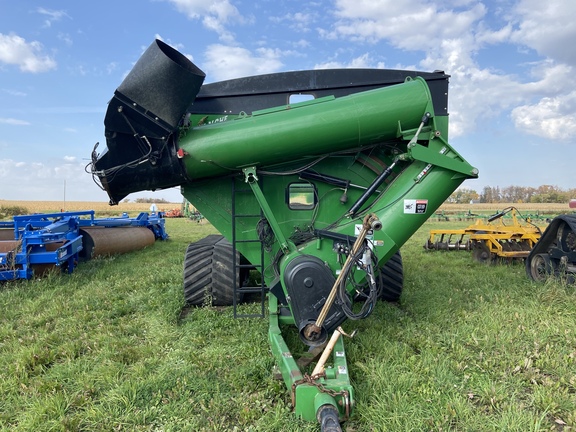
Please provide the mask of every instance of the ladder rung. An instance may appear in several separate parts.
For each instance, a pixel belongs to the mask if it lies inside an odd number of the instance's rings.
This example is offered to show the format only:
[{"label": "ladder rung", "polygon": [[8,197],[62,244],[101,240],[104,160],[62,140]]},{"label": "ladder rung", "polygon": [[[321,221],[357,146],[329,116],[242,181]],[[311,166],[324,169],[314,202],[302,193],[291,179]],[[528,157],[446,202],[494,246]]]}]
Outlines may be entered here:
[{"label": "ladder rung", "polygon": [[235,267],[240,268],[257,269],[258,269],[262,267],[261,265],[245,264],[240,264]]},{"label": "ladder rung", "polygon": [[264,295],[267,293],[261,291],[260,289],[256,290],[247,290],[245,291],[240,289],[240,290],[236,291],[241,294],[251,294]]},{"label": "ladder rung", "polygon": [[[258,214],[236,214],[236,193],[253,193],[252,188],[244,189],[237,189],[237,185],[242,187],[243,183],[239,184],[232,178],[232,230],[233,234],[232,247],[235,254],[237,250],[237,244],[244,243],[260,243],[262,258],[260,265],[246,264],[241,264],[235,260],[234,279],[238,284],[236,273],[239,269],[255,269],[263,273],[264,269],[264,263],[263,259],[264,253],[264,246],[260,239],[244,240],[240,240],[236,239],[236,220],[243,218],[262,219],[264,216],[262,211]],[[234,300],[234,318],[261,318],[265,317],[265,307],[266,295],[268,288],[261,279],[261,286],[234,286],[234,293],[251,294],[260,294],[260,313],[246,314],[239,314],[237,308],[238,304]]]}]

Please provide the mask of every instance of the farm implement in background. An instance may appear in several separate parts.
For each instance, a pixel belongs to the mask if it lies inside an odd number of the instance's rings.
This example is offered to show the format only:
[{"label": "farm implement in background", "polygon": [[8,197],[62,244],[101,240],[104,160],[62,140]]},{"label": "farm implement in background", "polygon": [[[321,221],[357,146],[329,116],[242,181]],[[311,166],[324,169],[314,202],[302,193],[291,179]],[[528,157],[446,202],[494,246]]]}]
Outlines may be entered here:
[{"label": "farm implement in background", "polygon": [[184,217],[189,218],[189,219],[199,223],[204,219],[203,215],[186,199],[184,197],[182,204],[182,213]]},{"label": "farm implement in background", "polygon": [[[521,218],[520,214],[516,208],[509,207],[489,217],[486,223],[481,219],[477,219],[475,223],[464,229],[438,229],[430,231],[430,235],[424,246],[425,250],[450,251],[472,251],[475,260],[483,263],[495,261],[499,258],[505,261],[526,258],[540,238],[542,230],[528,219]],[[504,219],[505,214],[509,216],[508,220]]]},{"label": "farm implement in background", "polygon": [[164,220],[161,215],[142,213],[137,218],[130,218],[126,215],[121,217],[96,219],[93,211],[81,211],[79,212],[69,212],[15,216],[12,221],[0,222],[0,281],[20,279],[30,279],[54,268],[72,273],[79,262],[86,261],[98,256],[129,252],[153,244],[156,239],[165,240],[168,236],[164,227]]},{"label": "farm implement in background", "polygon": [[164,217],[169,218],[176,218],[183,217],[187,218],[196,222],[200,222],[203,218],[202,214],[196,210],[192,204],[187,200],[183,199],[180,209],[173,209],[168,211],[164,211]]},{"label": "farm implement in background", "polygon": [[444,210],[435,212],[435,216],[438,221],[454,221],[473,220],[479,217],[479,215],[471,212],[471,209],[466,212],[460,212],[456,213],[452,212],[448,212]]},{"label": "farm implement in background", "polygon": [[[184,260],[184,297],[190,305],[231,305],[235,316],[265,316],[268,299],[269,341],[296,414],[305,420],[318,421],[323,431],[340,431],[340,422],[350,418],[356,405],[345,353],[342,326],[346,320],[368,318],[380,300],[399,300],[403,282],[402,260],[398,250],[464,181],[479,174],[448,142],[448,76],[441,71],[425,72],[367,69],[316,70],[288,72],[203,84],[205,76],[188,58],[158,39],[145,52],[115,92],[104,119],[107,149],[99,154],[93,149],[91,168],[94,179],[108,193],[112,206],[132,192],[181,186],[182,195],[223,235],[212,235],[189,245]],[[281,329],[288,326],[298,332],[301,343],[323,353],[313,370],[302,370],[292,354]],[[243,294],[261,295],[259,314],[241,314],[237,306]],[[259,272],[259,281],[245,275]]]},{"label": "farm implement in background", "polygon": [[[526,260],[526,271],[528,276],[536,281],[544,281],[551,277],[555,277],[560,278],[571,284],[576,283],[576,214],[572,213],[558,216],[552,220],[538,242],[529,255]],[[570,209],[576,209],[576,200],[572,199],[569,203]]]}]

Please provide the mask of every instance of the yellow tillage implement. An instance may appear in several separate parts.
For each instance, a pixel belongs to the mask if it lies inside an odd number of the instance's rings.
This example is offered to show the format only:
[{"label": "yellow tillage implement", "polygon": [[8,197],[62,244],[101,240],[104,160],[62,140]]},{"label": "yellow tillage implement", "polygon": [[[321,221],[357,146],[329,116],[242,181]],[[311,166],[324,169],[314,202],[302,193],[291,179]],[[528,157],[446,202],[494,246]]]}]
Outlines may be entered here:
[{"label": "yellow tillage implement", "polygon": [[[498,213],[489,217],[486,223],[481,219],[477,219],[473,225],[463,229],[439,229],[430,231],[430,236],[424,246],[425,250],[439,250],[456,251],[461,250],[472,251],[475,260],[481,262],[491,262],[498,258],[509,260],[526,258],[542,234],[542,230],[527,219],[518,220],[520,215],[517,209],[513,207],[509,207]],[[511,211],[511,223],[506,224],[502,217]],[[493,223],[496,219],[499,223]]]}]

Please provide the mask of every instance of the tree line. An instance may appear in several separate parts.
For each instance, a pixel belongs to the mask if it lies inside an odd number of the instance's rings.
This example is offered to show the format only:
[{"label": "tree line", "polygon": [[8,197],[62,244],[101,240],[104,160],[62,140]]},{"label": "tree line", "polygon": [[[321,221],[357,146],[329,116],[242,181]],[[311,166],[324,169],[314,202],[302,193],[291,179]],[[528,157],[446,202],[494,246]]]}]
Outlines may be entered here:
[{"label": "tree line", "polygon": [[450,195],[446,202],[449,203],[468,203],[472,202],[485,203],[564,203],[576,197],[576,189],[569,189],[565,190],[557,186],[547,185],[542,185],[538,187],[509,186],[501,188],[498,186],[493,187],[489,186],[484,187],[480,193],[475,190],[467,188],[460,188]]},{"label": "tree line", "polygon": [[[152,203],[167,204],[170,202],[163,198],[138,198],[134,200],[137,203]],[[129,199],[125,199],[124,202],[129,202]]]}]

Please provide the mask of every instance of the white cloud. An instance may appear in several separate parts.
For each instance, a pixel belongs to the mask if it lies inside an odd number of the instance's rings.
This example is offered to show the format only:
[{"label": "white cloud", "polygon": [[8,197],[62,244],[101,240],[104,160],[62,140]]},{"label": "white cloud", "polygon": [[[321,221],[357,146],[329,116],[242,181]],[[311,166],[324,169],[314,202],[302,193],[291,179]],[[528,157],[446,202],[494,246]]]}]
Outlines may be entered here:
[{"label": "white cloud", "polygon": [[576,90],[570,93],[556,97],[548,97],[542,98],[537,104],[518,106],[512,110],[512,118],[517,128],[527,132],[550,140],[563,141],[573,140],[576,135]]},{"label": "white cloud", "polygon": [[90,175],[86,174],[84,170],[84,164],[80,162],[67,160],[61,161],[54,160],[49,162],[21,161],[10,159],[0,159],[0,181],[2,194],[0,198],[5,199],[48,200],[61,200],[63,191],[64,183],[66,179],[66,197],[70,200],[92,200],[91,196],[101,196],[99,200],[103,200],[103,195],[93,183]]},{"label": "white cloud", "polygon": [[118,65],[116,62],[110,62],[106,67],[107,74],[109,75],[111,74],[117,69]]},{"label": "white cloud", "polygon": [[[451,75],[449,104],[451,135],[455,137],[474,131],[484,123],[504,114],[522,131],[540,136],[558,137],[571,128],[572,120],[576,115],[576,107],[566,102],[572,93],[573,71],[571,65],[576,64],[576,52],[573,48],[573,42],[576,38],[576,3],[557,0],[543,3],[538,0],[521,0],[511,9],[502,4],[485,6],[482,2],[471,0],[439,2],[380,0],[336,0],[335,14],[338,19],[331,29],[322,29],[319,34],[327,39],[344,39],[364,43],[386,43],[399,50],[423,52],[424,56],[416,67],[421,70],[443,70]],[[481,67],[477,60],[480,50],[502,44],[516,45],[517,50],[533,49],[542,56],[538,62],[515,65],[524,74],[505,73],[493,67]],[[369,67],[374,67],[369,55],[353,60]],[[332,61],[319,65],[323,67],[348,67],[346,63]],[[529,114],[530,109],[538,110],[539,120]]]},{"label": "white cloud", "polygon": [[474,4],[470,9],[458,12],[442,8],[433,3],[416,0],[400,1],[394,0],[337,0],[335,14],[340,20],[335,23],[333,32],[336,36],[349,38],[355,41],[376,42],[385,39],[397,48],[422,51],[435,48],[440,41],[459,37],[470,30],[471,26],[484,16],[486,12],[485,6],[480,3]]},{"label": "white cloud", "polygon": [[281,16],[273,16],[269,17],[270,21],[276,24],[283,23],[287,23],[289,28],[295,31],[300,32],[306,33],[311,31],[311,25],[316,21],[316,17],[314,13],[296,12],[294,13],[289,13],[285,15]]},{"label": "white cloud", "polygon": [[[0,199],[15,200],[39,200],[58,201],[62,200],[65,187],[66,201],[96,201],[105,202],[109,200],[107,194],[94,184],[91,175],[87,174],[84,169],[86,163],[73,156],[64,156],[64,159],[53,159],[45,162],[25,161],[10,159],[0,159]],[[163,198],[173,202],[181,202],[180,188],[172,188],[155,192],[147,191],[129,195],[131,200],[141,197],[152,197]]]},{"label": "white cloud", "polygon": [[45,23],[44,22],[45,27],[51,27],[52,23],[60,20],[65,17],[70,18],[66,11],[62,10],[53,10],[47,9],[40,7],[36,8],[36,12],[47,17]]},{"label": "white cloud", "polygon": [[0,123],[18,126],[27,126],[32,124],[30,122],[18,119],[10,118],[0,118]]},{"label": "white cloud", "polygon": [[311,42],[307,40],[303,39],[301,39],[292,43],[293,46],[298,49],[303,49],[307,48],[311,46]]},{"label": "white cloud", "polygon": [[58,39],[64,42],[67,46],[71,46],[73,45],[73,41],[70,35],[66,33],[59,33],[57,37],[58,37]]},{"label": "white cloud", "polygon": [[285,53],[278,50],[263,48],[257,49],[254,53],[244,48],[238,47],[216,44],[208,47],[205,54],[206,60],[203,65],[203,68],[210,80],[216,81],[247,76],[271,73],[279,71],[283,65],[281,58]]},{"label": "white cloud", "polygon": [[215,0],[211,1],[199,0],[165,0],[174,5],[178,11],[185,14],[188,18],[201,20],[204,26],[208,29],[214,31],[219,35],[221,40],[228,43],[232,43],[234,37],[232,33],[227,29],[227,25],[233,22],[246,22],[246,19],[241,15],[236,7],[232,4],[230,0]]},{"label": "white cloud", "polygon": [[21,71],[34,73],[45,72],[56,68],[56,61],[49,56],[42,53],[43,48],[41,43],[36,41],[28,42],[23,38],[15,34],[4,35],[0,32],[0,62],[19,66]]},{"label": "white cloud", "polygon": [[329,61],[315,65],[313,69],[322,69],[345,68],[376,68],[381,69],[385,67],[384,63],[375,61],[368,53],[367,53],[355,58],[348,62]]},{"label": "white cloud", "polygon": [[512,35],[512,40],[517,43],[522,44],[534,49],[543,56],[562,62],[576,66],[576,51],[573,44],[576,39],[576,2],[563,0],[550,0],[543,2],[539,0],[521,0],[515,8],[514,12],[520,16],[517,28]]},{"label": "white cloud", "polygon": [[480,23],[478,30],[476,33],[476,42],[481,45],[484,44],[492,44],[505,43],[510,40],[512,34],[513,28],[512,24],[510,23],[501,28],[495,30],[488,28],[486,28],[484,24]]}]

